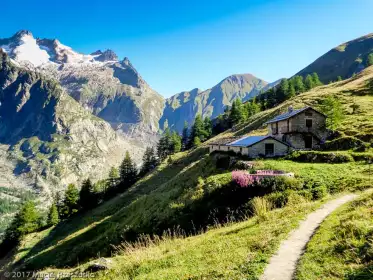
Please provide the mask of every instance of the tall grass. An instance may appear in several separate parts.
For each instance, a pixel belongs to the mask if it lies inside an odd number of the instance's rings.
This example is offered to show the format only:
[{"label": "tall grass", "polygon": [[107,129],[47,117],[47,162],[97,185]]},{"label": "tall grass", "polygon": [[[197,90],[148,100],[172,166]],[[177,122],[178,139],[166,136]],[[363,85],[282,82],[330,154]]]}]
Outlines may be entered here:
[{"label": "tall grass", "polygon": [[263,197],[256,197],[252,199],[250,203],[252,208],[253,214],[258,217],[259,220],[266,220],[268,217],[270,211],[273,207],[272,203],[270,201]]}]

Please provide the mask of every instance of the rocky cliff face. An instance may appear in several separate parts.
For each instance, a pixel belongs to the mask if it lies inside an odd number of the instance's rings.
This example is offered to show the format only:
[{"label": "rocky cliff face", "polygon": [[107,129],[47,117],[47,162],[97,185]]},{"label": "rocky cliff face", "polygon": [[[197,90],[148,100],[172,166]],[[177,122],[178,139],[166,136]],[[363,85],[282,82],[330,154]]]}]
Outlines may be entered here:
[{"label": "rocky cliff face", "polygon": [[[0,50],[0,141],[3,152],[6,146],[8,151],[0,153],[1,161],[13,163],[13,173],[22,182],[21,186],[31,187],[39,193],[39,199],[50,201],[53,193],[70,183],[77,183],[89,177],[96,181],[106,176],[110,167],[114,165],[117,166],[127,150],[131,152],[135,158],[139,159],[142,154],[142,145],[126,140],[114,130],[108,123],[92,114],[73,99],[57,81],[45,77],[41,74],[18,67],[12,63],[6,54]],[[9,169],[2,168],[0,177],[10,177]]]},{"label": "rocky cliff face", "polygon": [[268,83],[249,74],[244,74],[242,75],[233,75],[228,77],[215,86],[205,91],[194,89],[188,92],[182,92],[173,96],[166,100],[166,105],[161,119],[159,123],[161,128],[163,129],[167,127],[181,131],[186,120],[190,125],[192,124],[196,115],[200,114],[204,117],[209,117],[214,118],[223,113],[226,106],[230,106],[235,98],[240,98],[244,101],[254,97],[259,94],[261,90],[268,88]]},{"label": "rocky cliff face", "polygon": [[66,92],[78,102],[87,110],[110,123],[114,129],[120,130],[127,139],[155,141],[157,137],[158,125],[164,106],[164,99],[157,93],[149,87],[127,58],[119,61],[117,55],[111,50],[103,51],[99,50],[89,55],[81,54],[64,45],[55,39],[35,39],[29,31],[20,31],[10,38],[0,40],[0,46],[9,56],[14,63],[27,69],[41,73],[47,77],[57,79]]}]

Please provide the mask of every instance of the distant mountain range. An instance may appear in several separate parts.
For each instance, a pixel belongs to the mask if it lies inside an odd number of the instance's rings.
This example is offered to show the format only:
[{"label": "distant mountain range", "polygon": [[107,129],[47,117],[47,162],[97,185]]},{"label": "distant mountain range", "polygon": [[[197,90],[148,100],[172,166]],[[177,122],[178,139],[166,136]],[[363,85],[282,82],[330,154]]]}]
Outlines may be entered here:
[{"label": "distant mountain range", "polygon": [[185,121],[187,121],[189,125],[193,123],[195,117],[198,113],[204,117],[216,118],[220,114],[224,112],[225,107],[230,106],[235,99],[239,98],[245,101],[254,97],[261,92],[275,85],[276,83],[269,84],[269,83],[250,74],[243,74],[241,75],[233,75],[226,78],[210,89],[203,91],[197,88],[192,90],[179,93],[167,99],[165,108],[161,119],[160,120],[160,128],[164,130],[165,126],[178,131],[182,130]]}]

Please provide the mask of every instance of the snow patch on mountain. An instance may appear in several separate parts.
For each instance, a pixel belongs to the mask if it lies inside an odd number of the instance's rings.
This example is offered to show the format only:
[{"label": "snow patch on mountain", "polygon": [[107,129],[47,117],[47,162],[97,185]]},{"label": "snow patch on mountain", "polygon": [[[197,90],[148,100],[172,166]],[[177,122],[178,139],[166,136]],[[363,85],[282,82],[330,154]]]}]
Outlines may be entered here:
[{"label": "snow patch on mountain", "polygon": [[[26,34],[21,37],[19,41],[21,43],[16,48],[12,50],[13,56],[13,58],[19,62],[24,62],[28,61],[36,67],[37,67],[45,63],[48,63],[50,58],[48,52],[40,48],[35,40],[32,35],[26,35]],[[10,50],[8,45],[8,47],[8,53]],[[7,51],[7,49],[4,50]]]}]

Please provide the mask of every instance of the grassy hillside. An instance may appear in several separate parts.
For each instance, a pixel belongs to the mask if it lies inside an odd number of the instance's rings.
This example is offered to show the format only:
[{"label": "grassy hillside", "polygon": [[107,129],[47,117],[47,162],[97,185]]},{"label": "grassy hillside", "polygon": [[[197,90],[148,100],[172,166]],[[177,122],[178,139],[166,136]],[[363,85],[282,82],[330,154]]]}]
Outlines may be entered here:
[{"label": "grassy hillside", "polygon": [[[371,150],[367,149],[364,154],[350,151],[339,152],[354,156],[347,162],[338,164],[299,162],[289,160],[258,160],[254,162],[257,169],[277,169],[296,173],[296,180],[277,186],[272,186],[265,188],[237,188],[232,185],[230,169],[218,167],[219,155],[209,156],[205,144],[193,151],[176,154],[170,162],[165,162],[127,192],[107,202],[93,210],[82,214],[51,229],[30,236],[14,256],[12,263],[25,269],[42,269],[53,266],[59,268],[76,265],[101,256],[109,256],[115,251],[112,246],[127,242],[135,241],[141,234],[162,234],[165,229],[181,228],[192,235],[213,225],[217,222],[223,223],[231,213],[237,219],[244,219],[251,209],[249,201],[254,197],[266,195],[277,207],[287,203],[290,193],[295,193],[307,200],[317,199],[326,195],[348,190],[359,190],[369,187],[366,183],[369,177],[369,166],[362,159],[371,154]],[[371,143],[373,132],[373,97],[371,89],[371,81],[373,77],[373,69],[369,68],[353,79],[319,87],[292,99],[275,108],[261,112],[251,118],[245,123],[210,140],[215,141],[222,137],[264,133],[263,123],[277,114],[286,110],[290,104],[295,108],[310,105],[316,108],[327,95],[334,95],[343,103],[345,118],[340,128],[341,133],[339,138],[354,137],[361,139],[366,143]],[[203,256],[210,255],[208,247],[202,252],[195,251],[190,253]],[[182,271],[187,272],[191,265],[186,263]],[[267,253],[273,252],[273,247],[269,246]],[[231,235],[233,239],[239,236]]]},{"label": "grassy hillside", "polygon": [[372,211],[373,203],[373,196],[371,192],[358,200],[346,205],[333,214],[323,223],[318,231],[307,246],[306,252],[302,258],[297,273],[296,279],[312,280],[321,279],[373,279],[373,247],[372,238],[373,234],[372,225],[373,215]]},{"label": "grassy hillside", "polygon": [[321,81],[328,84],[331,81],[336,81],[338,76],[340,76],[344,79],[351,77],[354,73],[358,73],[368,65],[368,56],[373,53],[373,34],[369,34],[367,35],[342,44],[331,50],[322,56],[298,73],[296,74],[306,77],[306,75],[314,72],[318,73]]}]

